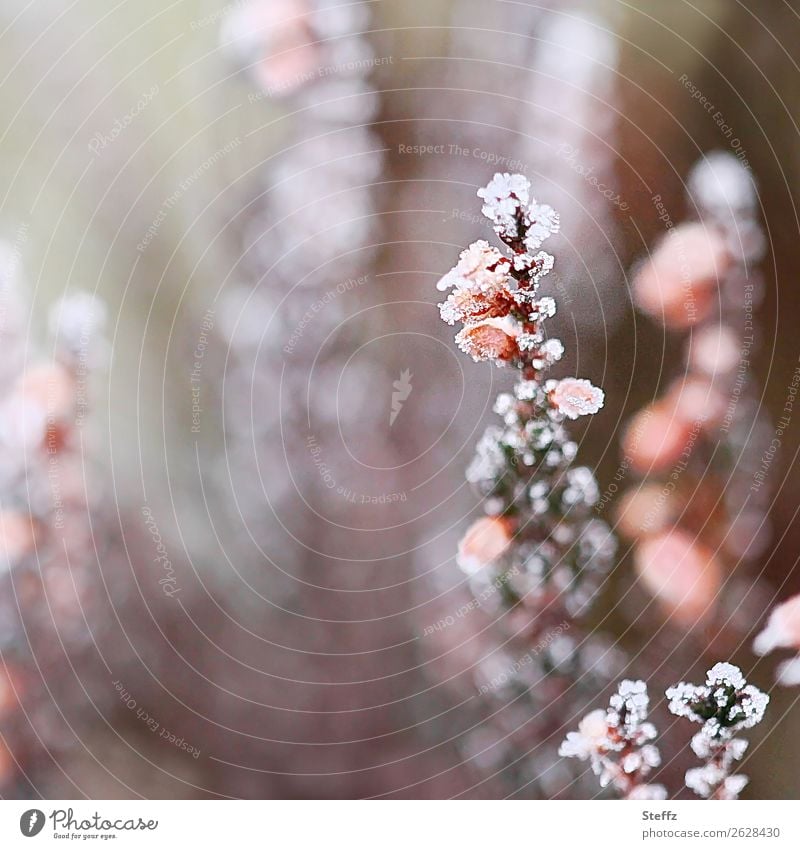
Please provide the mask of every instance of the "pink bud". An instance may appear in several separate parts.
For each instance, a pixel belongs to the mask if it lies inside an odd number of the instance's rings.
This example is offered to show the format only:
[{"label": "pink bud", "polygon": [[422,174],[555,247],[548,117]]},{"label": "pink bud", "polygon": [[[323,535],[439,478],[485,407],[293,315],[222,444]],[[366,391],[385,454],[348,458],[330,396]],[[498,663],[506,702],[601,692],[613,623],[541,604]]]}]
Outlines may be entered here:
[{"label": "pink bud", "polygon": [[495,517],[484,517],[474,522],[467,531],[459,544],[458,559],[459,565],[464,571],[471,573],[493,562],[505,552],[511,543],[511,536],[509,523],[506,519]]},{"label": "pink bud", "polygon": [[739,363],[741,356],[741,347],[737,340],[735,333],[726,325],[716,324],[697,330],[692,337],[689,352],[689,364],[693,369],[710,377],[725,375],[731,372]]},{"label": "pink bud", "polygon": [[643,540],[638,546],[635,553],[635,566],[643,584],[665,609],[671,618],[683,625],[689,626],[708,616],[714,608],[722,579],[722,571],[718,561],[710,550],[683,531],[676,528],[665,533]]},{"label": "pink bud", "polygon": [[475,324],[467,325],[455,337],[461,349],[476,361],[483,360],[495,360],[501,362],[513,359],[519,352],[516,340],[521,328],[509,315],[502,318],[489,318]]},{"label": "pink bud", "polygon": [[566,378],[559,381],[551,393],[551,400],[558,410],[570,419],[574,420],[581,416],[597,413],[603,406],[605,397],[602,390],[594,386],[587,379]]},{"label": "pink bud", "polygon": [[634,416],[627,429],[623,441],[623,452],[636,470],[643,473],[658,472],[668,469],[680,458],[690,441],[692,425],[683,418],[676,415],[669,405],[662,401],[651,405]]}]

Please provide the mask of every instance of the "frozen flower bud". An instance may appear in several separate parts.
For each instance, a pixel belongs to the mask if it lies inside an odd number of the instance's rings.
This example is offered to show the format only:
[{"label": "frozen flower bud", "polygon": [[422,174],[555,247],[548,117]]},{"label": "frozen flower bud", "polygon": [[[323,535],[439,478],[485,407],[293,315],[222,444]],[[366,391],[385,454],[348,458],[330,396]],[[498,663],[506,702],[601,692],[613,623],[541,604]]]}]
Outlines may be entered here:
[{"label": "frozen flower bud", "polygon": [[469,574],[473,573],[490,564],[502,556],[510,546],[512,538],[509,522],[505,519],[497,517],[484,517],[474,522],[467,531],[459,544],[458,555],[458,563],[461,569]]},{"label": "frozen flower bud", "polygon": [[755,215],[757,210],[757,190],[750,171],[731,153],[719,151],[715,151],[708,154],[695,165],[687,180],[689,194],[702,211],[716,218],[721,219],[738,216],[751,217]]},{"label": "frozen flower bud", "polygon": [[484,200],[482,212],[494,224],[497,231],[509,231],[516,232],[516,219],[518,212],[528,206],[530,198],[530,182],[523,176],[518,174],[496,173],[487,186],[478,190],[477,195]]},{"label": "frozen flower bud", "polygon": [[719,562],[711,551],[682,530],[676,528],[644,539],[636,547],[634,558],[635,568],[643,585],[658,601],[672,619],[688,627],[709,616],[714,610],[722,580],[722,571]]},{"label": "frozen flower bud", "polygon": [[730,259],[724,241],[717,232],[695,223],[681,225],[669,233],[638,272],[633,283],[635,300],[642,309],[672,327],[687,327],[698,322],[709,313],[718,284],[718,279],[728,270]]},{"label": "frozen flower bud", "polygon": [[668,798],[667,791],[663,784],[643,784],[637,786],[625,797],[630,800],[651,801],[662,801]]},{"label": "frozen flower bud", "polygon": [[550,399],[558,411],[570,419],[574,420],[581,416],[596,413],[604,406],[604,394],[602,390],[592,385],[587,379],[566,378],[559,381],[550,394]]},{"label": "frozen flower bud", "polygon": [[755,653],[762,656],[778,648],[791,648],[800,649],[800,595],[796,595],[774,608],[771,613],[765,627],[756,638],[753,644],[753,649]]},{"label": "frozen flower bud", "polygon": [[703,731],[710,740],[729,740],[737,729],[753,727],[762,720],[770,697],[754,686],[747,683],[739,668],[727,662],[716,663],[708,672],[705,685],[694,685],[683,683],[667,689],[666,695],[669,700],[669,710],[675,715],[685,717],[705,725]]},{"label": "frozen flower bud", "polygon": [[580,760],[587,760],[593,755],[607,748],[609,744],[609,730],[605,710],[597,709],[586,715],[579,723],[578,731],[567,733],[566,738],[559,747],[559,755],[563,757],[574,757]]},{"label": "frozen flower bud", "polygon": [[538,204],[534,203],[527,210],[525,215],[526,233],[524,242],[526,250],[531,253],[537,250],[548,237],[559,232],[560,226],[559,216],[552,207],[546,204]]}]

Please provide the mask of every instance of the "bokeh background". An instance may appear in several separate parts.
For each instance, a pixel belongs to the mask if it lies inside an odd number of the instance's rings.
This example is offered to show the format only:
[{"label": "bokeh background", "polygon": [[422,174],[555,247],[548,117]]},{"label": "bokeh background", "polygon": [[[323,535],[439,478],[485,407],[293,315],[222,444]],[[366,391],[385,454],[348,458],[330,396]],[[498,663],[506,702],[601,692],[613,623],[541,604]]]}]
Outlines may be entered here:
[{"label": "bokeh background", "polygon": [[[490,617],[478,609],[455,627],[426,633],[471,598],[455,562],[456,543],[478,507],[463,474],[506,374],[461,356],[438,316],[435,283],[472,239],[489,236],[474,192],[497,170],[520,171],[562,216],[553,286],[560,305],[556,326],[568,352],[564,367],[605,387],[604,413],[575,427],[583,462],[597,469],[601,491],[614,479],[626,421],[683,370],[682,337],[634,310],[629,271],[664,231],[655,194],[676,222],[687,216],[685,177],[700,155],[719,148],[746,158],[757,184],[768,245],[756,318],[758,341],[751,376],[762,412],[778,417],[800,355],[797,332],[800,4],[793,2],[496,2],[492,0],[406,0],[319,4],[322,23],[313,38],[286,27],[297,16],[288,2],[5,2],[0,11],[0,230],[23,306],[15,344],[27,369],[58,357],[47,331],[47,313],[64,296],[87,290],[105,303],[105,330],[88,383],[89,410],[71,438],[79,535],[53,528],[1,567],[0,786],[5,797],[86,798],[312,798],[570,795],[571,780],[532,789],[531,773],[509,768],[491,750],[500,736],[476,693],[476,674],[494,647]],[[598,621],[642,677],[667,656],[665,674],[702,674],[701,652],[650,609],[624,549],[599,601]],[[770,534],[748,574],[759,601],[745,612],[755,630],[774,601],[798,590],[798,429],[790,425],[770,474]],[[773,661],[755,662],[744,636],[731,651],[774,700],[747,767],[750,797],[797,798],[797,689],[771,689]],[[3,511],[14,509],[38,472],[29,462],[0,495]],[[395,381],[411,386],[392,422]]]}]

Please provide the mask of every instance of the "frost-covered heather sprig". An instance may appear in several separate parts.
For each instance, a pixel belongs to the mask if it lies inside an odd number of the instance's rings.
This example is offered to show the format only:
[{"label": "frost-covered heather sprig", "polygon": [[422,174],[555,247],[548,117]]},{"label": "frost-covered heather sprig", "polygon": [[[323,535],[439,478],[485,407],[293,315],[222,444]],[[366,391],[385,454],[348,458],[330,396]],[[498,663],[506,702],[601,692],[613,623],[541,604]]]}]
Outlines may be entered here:
[{"label": "frost-covered heather sprig", "polygon": [[739,668],[729,663],[717,663],[709,672],[704,685],[681,683],[667,690],[666,695],[669,700],[669,709],[673,714],[700,723],[702,727],[693,738],[691,744],[693,752],[706,762],[703,766],[688,770],[685,779],[687,787],[703,798],[724,799],[736,799],[748,782],[748,778],[741,774],[731,775],[731,768],[745,753],[749,742],[735,736],[739,731],[753,727],[762,720],[770,697],[754,686],[747,683]]},{"label": "frost-covered heather sprig", "polygon": [[646,684],[642,681],[623,680],[618,687],[618,691],[612,696],[607,710],[598,709],[588,714],[580,723],[577,731],[568,733],[559,750],[559,755],[590,762],[592,770],[598,777],[602,787],[611,786],[625,799],[656,800],[665,799],[667,794],[663,785],[646,783],[645,779],[661,762],[660,752],[653,742],[657,735],[654,725],[647,720],[649,701]]},{"label": "frost-covered heather sprig", "polygon": [[556,300],[539,294],[540,280],[553,269],[554,257],[539,248],[560,227],[557,212],[532,198],[530,183],[523,175],[498,174],[477,194],[484,200],[483,211],[506,248],[503,252],[481,240],[463,251],[457,265],[440,280],[438,289],[451,292],[439,308],[444,322],[462,324],[455,341],[472,358],[518,369],[520,376],[512,392],[499,394],[494,410],[503,418],[503,426],[490,426],[482,437],[466,476],[483,497],[488,518],[477,520],[461,542],[458,561],[461,568],[471,576],[487,567],[511,576],[507,584],[514,597],[530,607],[556,606],[572,617],[583,610],[615,554],[615,542],[606,524],[590,515],[599,493],[592,470],[572,466],[578,448],[564,427],[564,420],[595,413],[604,405],[603,391],[582,378],[546,379],[546,372],[562,358],[563,343],[546,335],[545,322],[556,313]]},{"label": "frost-covered heather sprig", "polygon": [[[669,711],[702,725],[691,741],[691,749],[706,764],[686,771],[685,786],[704,799],[735,800],[749,781],[745,775],[730,773],[734,763],[742,758],[749,743],[735,736],[740,731],[754,726],[763,719],[769,697],[753,685],[748,685],[739,668],[727,662],[720,662],[708,671],[705,685],[694,685],[683,682],[666,689]],[[579,724],[578,731],[568,733],[559,750],[561,756],[589,762],[602,787],[612,786],[623,799],[665,799],[668,791],[662,784],[647,784],[643,779],[662,762],[654,741],[657,735],[656,727],[646,720],[649,702],[645,682],[624,680],[611,698],[609,709],[591,711]]]},{"label": "frost-covered heather sprig", "polygon": [[439,310],[445,323],[461,325],[455,340],[474,359],[516,370],[518,378],[511,392],[501,392],[494,407],[503,424],[490,426],[480,439],[466,478],[483,498],[485,516],[472,524],[459,544],[457,560],[478,599],[493,585],[501,587],[492,606],[506,608],[504,646],[477,664],[479,691],[502,701],[513,694],[518,729],[510,748],[536,751],[529,760],[507,751],[508,769],[531,792],[547,796],[553,792],[544,778],[558,760],[555,750],[546,743],[560,728],[564,709],[581,712],[589,699],[618,672],[621,654],[598,637],[582,637],[575,618],[586,611],[616,552],[616,542],[607,525],[591,514],[600,492],[591,469],[573,465],[578,450],[564,423],[603,408],[603,391],[582,378],[549,379],[548,372],[563,356],[563,343],[547,335],[546,322],[557,312],[555,298],[539,293],[541,282],[554,266],[554,258],[540,247],[560,227],[556,211],[532,198],[530,183],[523,175],[498,174],[478,194],[504,250],[479,240],[462,252],[458,264],[439,281],[438,288],[449,293]]}]

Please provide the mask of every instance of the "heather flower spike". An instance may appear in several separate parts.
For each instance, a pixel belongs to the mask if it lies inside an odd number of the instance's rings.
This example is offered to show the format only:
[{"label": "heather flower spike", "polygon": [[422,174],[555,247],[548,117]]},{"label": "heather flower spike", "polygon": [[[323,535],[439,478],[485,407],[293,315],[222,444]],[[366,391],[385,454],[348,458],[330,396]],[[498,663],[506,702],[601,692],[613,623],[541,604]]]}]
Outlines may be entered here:
[{"label": "heather flower spike", "polygon": [[702,727],[692,739],[691,748],[697,756],[705,761],[705,765],[687,771],[685,779],[687,787],[703,798],[727,800],[736,799],[748,782],[746,775],[730,775],[732,765],[743,757],[749,742],[735,737],[738,731],[753,727],[762,720],[770,697],[754,686],[747,683],[739,668],[729,663],[718,663],[708,672],[705,685],[681,683],[666,690],[670,711],[674,714],[700,723]]},{"label": "heather flower spike", "polygon": [[668,796],[663,785],[648,783],[644,780],[652,770],[661,764],[659,749],[652,742],[656,736],[656,729],[647,719],[649,700],[646,684],[642,681],[623,680],[610,700],[608,709],[591,711],[579,724],[578,731],[568,733],[559,750],[559,755],[590,762],[592,770],[598,777],[602,787],[612,786],[624,799],[661,800]]},{"label": "heather flower spike", "polygon": [[544,323],[556,313],[556,300],[539,294],[540,281],[553,269],[554,257],[539,248],[548,237],[560,229],[556,211],[532,198],[530,182],[522,175],[498,174],[478,194],[483,200],[483,214],[490,219],[505,251],[478,240],[461,253],[458,263],[439,281],[438,288],[449,293],[439,309],[445,323],[462,325],[455,338],[460,348],[475,359],[518,369],[520,377],[512,393],[500,393],[494,410],[503,418],[504,426],[487,429],[466,475],[484,499],[486,513],[503,521],[493,525],[481,519],[467,534],[460,548],[459,564],[470,576],[486,566],[511,577],[505,585],[513,597],[532,607],[557,598],[565,614],[572,617],[585,608],[617,549],[609,528],[591,514],[600,493],[591,470],[571,467],[577,448],[562,423],[602,409],[604,393],[584,378],[544,379],[545,373],[563,357],[564,345],[557,339],[547,337]]}]

